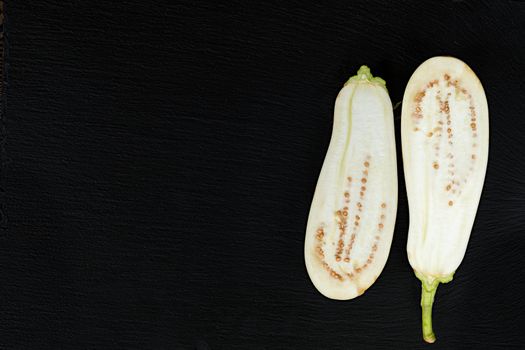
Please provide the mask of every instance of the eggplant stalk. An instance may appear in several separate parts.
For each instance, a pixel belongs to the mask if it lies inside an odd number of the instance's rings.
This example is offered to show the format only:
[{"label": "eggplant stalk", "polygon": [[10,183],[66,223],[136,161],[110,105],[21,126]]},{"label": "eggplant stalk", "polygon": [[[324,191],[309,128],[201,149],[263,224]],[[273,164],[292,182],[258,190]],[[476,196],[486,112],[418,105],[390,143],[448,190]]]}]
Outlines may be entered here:
[{"label": "eggplant stalk", "polygon": [[453,274],[446,277],[440,278],[431,278],[424,275],[416,271],[415,273],[418,278],[421,282],[422,286],[421,302],[422,314],[422,325],[423,337],[426,342],[431,343],[435,342],[436,338],[432,326],[432,309],[434,301],[435,294],[440,283],[447,283],[452,280]]}]

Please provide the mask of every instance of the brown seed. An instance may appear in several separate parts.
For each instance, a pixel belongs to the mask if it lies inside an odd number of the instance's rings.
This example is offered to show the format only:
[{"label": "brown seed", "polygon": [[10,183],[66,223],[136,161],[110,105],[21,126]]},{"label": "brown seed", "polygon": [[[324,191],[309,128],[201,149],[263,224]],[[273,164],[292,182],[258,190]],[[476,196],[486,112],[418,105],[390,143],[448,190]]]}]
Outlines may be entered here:
[{"label": "brown seed", "polygon": [[373,261],[370,259],[371,258],[367,259],[367,264],[369,264]]},{"label": "brown seed", "polygon": [[348,214],[345,210],[343,213],[343,216],[347,216]]},{"label": "brown seed", "polygon": [[415,132],[419,131],[419,128],[415,127],[414,130]]},{"label": "brown seed", "polygon": [[364,164],[365,167],[369,167],[369,162],[367,161],[365,161]]},{"label": "brown seed", "polygon": [[384,214],[380,216],[381,219],[385,219],[385,215]]},{"label": "brown seed", "polygon": [[453,206],[454,202],[453,204],[453,201],[449,201],[448,204],[449,206]]},{"label": "brown seed", "polygon": [[341,257],[340,256],[336,256],[336,260],[337,262],[341,261]]},{"label": "brown seed", "polygon": [[323,233],[323,229],[321,228],[320,227],[317,231],[317,233],[322,234]]},{"label": "brown seed", "polygon": [[381,208],[386,208],[386,203],[382,203],[381,206]]},{"label": "brown seed", "polygon": [[474,161],[476,159],[476,155],[474,154],[473,153],[471,157]]},{"label": "brown seed", "polygon": [[360,216],[358,215],[356,215],[355,218],[356,220],[360,220]]},{"label": "brown seed", "polygon": [[361,191],[366,191],[366,187],[364,186],[362,186],[361,189]]},{"label": "brown seed", "polygon": [[374,244],[372,247],[372,251],[377,251],[377,244]]},{"label": "brown seed", "polygon": [[344,260],[345,262],[349,262],[350,260],[347,256]]},{"label": "brown seed", "polygon": [[433,132],[428,132],[427,135],[427,137],[432,137],[433,136]]},{"label": "brown seed", "polygon": [[347,199],[350,195],[349,192],[345,192],[344,195]]},{"label": "brown seed", "polygon": [[449,191],[451,189],[451,185],[450,184],[446,186],[446,190]]},{"label": "brown seed", "polygon": [[439,169],[439,164],[435,162],[434,161],[433,168],[435,169]]},{"label": "brown seed", "polygon": [[449,80],[450,78],[451,77],[447,74],[445,74],[444,77],[445,80]]},{"label": "brown seed", "polygon": [[383,229],[384,225],[381,223],[377,226],[379,226],[379,229]]},{"label": "brown seed", "polygon": [[476,122],[475,124],[474,122],[470,124],[471,128],[474,129],[476,128]]},{"label": "brown seed", "polygon": [[363,184],[367,182],[367,179],[366,178],[362,178],[361,181]]},{"label": "brown seed", "polygon": [[452,129],[451,131],[451,128],[447,128],[447,133],[451,133]]},{"label": "brown seed", "polygon": [[419,113],[421,112],[421,107],[419,106],[417,106],[415,110],[418,114]]},{"label": "brown seed", "polygon": [[359,222],[357,221],[355,221],[355,226],[358,226],[359,224]]},{"label": "brown seed", "polygon": [[347,177],[348,181],[351,182],[352,181],[352,177],[348,176],[350,177]]},{"label": "brown seed", "polygon": [[362,197],[364,196],[364,192],[361,191],[360,194],[361,198]]},{"label": "brown seed", "polygon": [[357,207],[361,208],[362,206],[362,205],[359,201],[357,204]]}]

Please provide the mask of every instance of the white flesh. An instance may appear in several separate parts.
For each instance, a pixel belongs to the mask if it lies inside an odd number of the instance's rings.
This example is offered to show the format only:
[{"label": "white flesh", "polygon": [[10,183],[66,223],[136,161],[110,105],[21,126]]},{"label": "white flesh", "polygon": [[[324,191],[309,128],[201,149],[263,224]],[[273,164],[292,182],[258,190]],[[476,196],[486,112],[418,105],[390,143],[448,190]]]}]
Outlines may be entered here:
[{"label": "white flesh", "polygon": [[388,257],[394,228],[397,205],[397,177],[395,141],[392,105],[383,81],[372,77],[367,67],[362,67],[357,76],[352,78],[343,88],[336,99],[332,137],[318,181],[310,211],[305,240],[305,261],[309,276],[318,290],[328,298],[343,300],[357,297],[373,284],[381,272]]},{"label": "white flesh", "polygon": [[[488,156],[488,109],[485,94],[480,82],[472,70],[460,60],[450,57],[435,57],[424,62],[413,74],[406,88],[403,101],[402,120],[402,138],[404,167],[410,215],[410,224],[407,248],[409,261],[413,269],[427,276],[444,277],[454,273],[464,256],[477,209],[485,176]],[[420,102],[416,101],[420,92],[426,92]],[[429,88],[430,83],[437,80],[438,83]],[[416,111],[419,105],[422,111]],[[447,81],[445,75],[450,76]]]}]

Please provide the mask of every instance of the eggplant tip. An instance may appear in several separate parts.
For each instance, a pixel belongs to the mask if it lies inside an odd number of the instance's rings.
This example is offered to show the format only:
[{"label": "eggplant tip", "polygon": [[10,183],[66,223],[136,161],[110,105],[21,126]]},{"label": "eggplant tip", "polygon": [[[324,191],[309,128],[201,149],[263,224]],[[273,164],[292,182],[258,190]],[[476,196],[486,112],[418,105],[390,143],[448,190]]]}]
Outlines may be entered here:
[{"label": "eggplant tip", "polygon": [[433,333],[432,335],[430,335],[424,336],[424,340],[428,343],[430,343],[430,344],[435,342],[436,340],[435,336],[434,335]]}]

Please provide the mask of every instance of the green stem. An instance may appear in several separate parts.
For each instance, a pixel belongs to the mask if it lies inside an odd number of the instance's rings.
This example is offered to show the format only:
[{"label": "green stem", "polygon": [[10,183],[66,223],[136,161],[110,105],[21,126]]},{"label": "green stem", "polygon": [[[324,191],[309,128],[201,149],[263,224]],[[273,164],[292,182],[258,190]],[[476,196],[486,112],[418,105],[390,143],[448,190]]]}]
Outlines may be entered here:
[{"label": "green stem", "polygon": [[446,283],[453,279],[453,273],[448,276],[440,277],[428,276],[415,271],[416,276],[421,280],[422,284],[421,304],[422,312],[422,325],[423,337],[426,342],[430,343],[434,343],[436,339],[435,335],[432,328],[432,308],[436,291],[439,283]]},{"label": "green stem", "polygon": [[382,78],[378,77],[374,77],[371,73],[370,68],[364,65],[362,66],[361,66],[356,75],[349,78],[349,79],[345,84],[345,85],[351,82],[365,82],[378,84],[386,89],[386,83]]},{"label": "green stem", "polygon": [[432,306],[434,301],[434,297],[437,289],[437,285],[434,287],[431,286],[429,290],[428,286],[423,282],[422,283],[421,307],[422,309],[422,319],[423,337],[425,341],[429,343],[433,343],[436,339],[432,327]]}]

